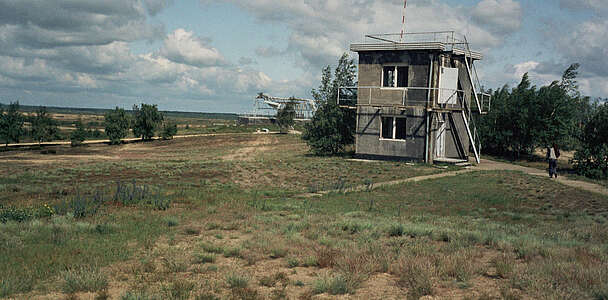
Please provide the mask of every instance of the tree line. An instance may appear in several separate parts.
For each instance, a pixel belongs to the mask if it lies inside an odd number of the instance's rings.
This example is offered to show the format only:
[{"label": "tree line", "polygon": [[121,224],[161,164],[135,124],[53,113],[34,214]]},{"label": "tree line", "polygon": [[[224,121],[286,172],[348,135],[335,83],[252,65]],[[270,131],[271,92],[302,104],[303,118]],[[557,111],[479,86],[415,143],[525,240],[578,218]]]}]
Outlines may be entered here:
[{"label": "tree line", "polygon": [[[515,159],[532,157],[536,150],[555,144],[562,149],[575,151],[574,158],[571,162],[577,173],[588,177],[602,179],[608,179],[608,100],[594,100],[581,94],[576,81],[579,65],[575,63],[565,70],[561,79],[539,88],[531,84],[528,74],[524,74],[520,83],[515,88],[510,88],[506,85],[494,91],[488,91],[492,96],[492,110],[486,115],[476,115],[475,121],[484,153]],[[312,90],[313,97],[321,104],[310,123],[306,124],[302,138],[306,141],[312,153],[318,155],[337,155],[343,153],[347,146],[354,142],[356,116],[353,110],[340,108],[336,102],[339,86],[355,86],[357,73],[354,61],[345,53],[338,61],[337,67],[332,71],[330,66],[323,67],[321,82],[318,88]]]},{"label": "tree line", "polygon": [[[132,111],[128,112],[118,107],[104,114],[104,124],[105,136],[110,139],[110,144],[119,144],[125,138],[131,129],[135,137],[150,141],[159,131],[162,139],[171,139],[177,132],[177,124],[165,118],[164,114],[158,110],[157,105],[143,104],[134,106]],[[27,116],[20,112],[18,102],[14,102],[5,107],[0,107],[0,138],[8,147],[8,143],[19,143],[22,137],[26,136],[39,143],[61,139],[59,128],[59,122],[51,117],[46,108],[41,106],[31,115]],[[81,119],[79,119],[73,123],[75,130],[70,133],[69,137],[72,146],[79,146],[88,138],[100,138],[104,136],[98,130],[86,129]],[[27,122],[29,126],[25,127]]]}]

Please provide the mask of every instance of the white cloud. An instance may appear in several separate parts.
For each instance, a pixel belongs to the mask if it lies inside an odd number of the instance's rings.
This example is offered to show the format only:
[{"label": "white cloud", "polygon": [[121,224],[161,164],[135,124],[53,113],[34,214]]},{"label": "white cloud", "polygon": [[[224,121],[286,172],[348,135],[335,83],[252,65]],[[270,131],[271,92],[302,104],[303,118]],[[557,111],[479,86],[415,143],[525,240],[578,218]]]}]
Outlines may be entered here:
[{"label": "white cloud", "polygon": [[522,10],[520,3],[512,0],[481,0],[475,7],[472,12],[473,20],[483,25],[487,25],[490,30],[497,33],[504,34],[518,30],[521,26]]},{"label": "white cloud", "polygon": [[199,67],[225,65],[226,63],[225,59],[218,50],[207,45],[203,39],[195,36],[193,32],[179,28],[165,38],[163,46],[160,51],[160,54],[172,61],[178,63],[186,64]]},{"label": "white cloud", "polygon": [[[318,74],[321,67],[328,64],[334,64],[340,54],[348,51],[349,43],[360,41],[363,34],[370,33],[399,32],[401,28],[401,13],[400,4],[392,0],[330,0],[285,1],[253,0],[247,1],[223,0],[239,6],[250,12],[261,22],[271,22],[288,26],[290,34],[286,51],[271,48],[260,48],[256,51],[259,56],[271,56],[285,54],[294,55],[296,64],[305,70]],[[521,8],[518,2],[510,0],[485,0],[477,7],[455,6],[445,4],[438,0],[429,1],[408,1],[408,6],[406,20],[408,32],[419,31],[453,30],[467,35],[474,48],[484,51],[501,44],[505,37],[521,25]],[[476,18],[470,17],[472,8],[478,13]],[[492,10],[494,3],[501,6],[498,11]],[[201,0],[203,4],[215,3],[217,1]]]},{"label": "white cloud", "polygon": [[608,11],[608,3],[604,0],[560,0],[560,5],[561,7],[573,10],[581,10],[588,9],[598,11],[604,11],[604,12]]}]

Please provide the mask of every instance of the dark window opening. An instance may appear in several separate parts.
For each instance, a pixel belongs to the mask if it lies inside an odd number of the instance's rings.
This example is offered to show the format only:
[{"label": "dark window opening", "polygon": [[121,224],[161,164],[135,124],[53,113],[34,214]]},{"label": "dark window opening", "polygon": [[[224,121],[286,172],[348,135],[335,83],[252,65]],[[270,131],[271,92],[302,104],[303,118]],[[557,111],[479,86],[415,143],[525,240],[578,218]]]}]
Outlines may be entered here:
[{"label": "dark window opening", "polygon": [[385,139],[392,139],[393,137],[393,117],[382,117],[381,126],[381,137]]},{"label": "dark window opening", "polygon": [[395,131],[395,139],[405,140],[406,138],[406,118],[396,118],[395,123],[396,128]]},{"label": "dark window opening", "polygon": [[408,67],[397,67],[397,87],[408,87]]}]

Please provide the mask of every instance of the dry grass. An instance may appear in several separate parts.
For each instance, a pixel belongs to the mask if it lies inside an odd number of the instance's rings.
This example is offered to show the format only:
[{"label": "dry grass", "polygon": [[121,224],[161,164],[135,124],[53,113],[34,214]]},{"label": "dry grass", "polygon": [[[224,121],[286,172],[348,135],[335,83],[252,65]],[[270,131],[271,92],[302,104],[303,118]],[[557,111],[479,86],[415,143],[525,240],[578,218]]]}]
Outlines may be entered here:
[{"label": "dry grass", "polygon": [[[226,149],[248,147],[257,137],[242,136],[198,139],[85,149],[87,159],[66,162],[35,173],[32,165],[8,163],[11,175],[0,180],[4,192],[3,204],[26,205],[71,195],[73,187],[66,182],[89,187],[119,179],[163,183],[173,204],[166,212],[143,207],[104,206],[99,214],[80,220],[54,217],[22,223],[0,224],[0,262],[9,269],[10,277],[0,275],[1,296],[68,295],[47,279],[23,273],[24,266],[50,275],[58,265],[74,267],[87,263],[74,260],[83,256],[96,261],[107,278],[109,298],[137,299],[192,298],[198,299],[363,298],[417,298],[426,295],[448,298],[597,298],[606,294],[608,278],[608,231],[600,218],[608,203],[605,198],[562,186],[550,181],[514,172],[486,172],[383,188],[369,192],[327,195],[317,198],[297,198],[311,182],[338,182],[340,177],[351,185],[372,178],[378,181],[436,172],[428,168],[391,162],[370,163],[350,162],[340,158],[318,158],[307,156],[298,139],[290,136],[267,136],[276,147],[252,154],[253,158],[227,161],[220,159]],[[116,156],[120,164],[92,159],[94,153]],[[21,287],[10,278],[34,278],[31,283]],[[95,229],[97,224],[107,224],[113,229],[102,234]],[[6,155],[36,157],[36,153],[13,153]],[[368,210],[369,196],[374,198],[374,210]],[[39,253],[54,253],[54,262]],[[81,289],[74,289],[76,296],[83,296]],[[593,215],[588,209],[592,203],[595,208]]]}]

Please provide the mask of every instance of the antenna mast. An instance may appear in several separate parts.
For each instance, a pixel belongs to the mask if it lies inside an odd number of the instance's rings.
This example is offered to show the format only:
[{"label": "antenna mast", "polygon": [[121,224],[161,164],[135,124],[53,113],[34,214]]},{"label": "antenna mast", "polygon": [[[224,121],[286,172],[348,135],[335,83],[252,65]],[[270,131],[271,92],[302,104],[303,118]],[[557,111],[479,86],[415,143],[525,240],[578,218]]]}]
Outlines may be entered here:
[{"label": "antenna mast", "polygon": [[403,36],[405,32],[405,17],[407,2],[407,0],[404,0],[404,3],[402,15],[402,27],[400,37],[400,42],[403,42]]}]

